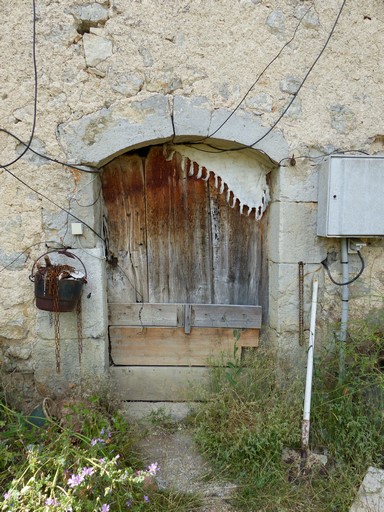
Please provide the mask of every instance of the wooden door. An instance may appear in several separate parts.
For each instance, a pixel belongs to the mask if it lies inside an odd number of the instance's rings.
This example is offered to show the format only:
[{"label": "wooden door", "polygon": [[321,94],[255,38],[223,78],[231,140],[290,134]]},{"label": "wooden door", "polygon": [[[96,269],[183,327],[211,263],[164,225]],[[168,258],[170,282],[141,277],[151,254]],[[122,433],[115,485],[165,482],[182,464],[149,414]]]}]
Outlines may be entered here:
[{"label": "wooden door", "polygon": [[190,382],[202,382],[207,379],[207,364],[220,358],[227,360],[233,356],[235,343],[239,349],[257,346],[261,317],[260,297],[261,267],[261,224],[229,204],[225,193],[219,193],[218,182],[203,169],[203,180],[189,175],[190,166],[198,165],[175,152],[170,157],[163,146],[151,147],[147,155],[129,154],[118,157],[105,167],[102,178],[109,260],[108,283],[110,353],[112,375],[120,389],[126,390],[123,397],[132,400],[177,400],[197,398],[186,391],[191,389]]}]

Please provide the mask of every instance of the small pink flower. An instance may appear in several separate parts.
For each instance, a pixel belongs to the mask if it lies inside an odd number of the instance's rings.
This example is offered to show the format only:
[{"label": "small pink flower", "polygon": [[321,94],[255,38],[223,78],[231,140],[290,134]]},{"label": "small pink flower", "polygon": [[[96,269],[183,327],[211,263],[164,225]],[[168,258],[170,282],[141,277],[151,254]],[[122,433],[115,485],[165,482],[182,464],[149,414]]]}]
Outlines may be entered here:
[{"label": "small pink flower", "polygon": [[84,480],[84,476],[81,474],[77,475],[73,475],[68,479],[68,483],[69,487],[73,488],[76,487],[81,484]]}]

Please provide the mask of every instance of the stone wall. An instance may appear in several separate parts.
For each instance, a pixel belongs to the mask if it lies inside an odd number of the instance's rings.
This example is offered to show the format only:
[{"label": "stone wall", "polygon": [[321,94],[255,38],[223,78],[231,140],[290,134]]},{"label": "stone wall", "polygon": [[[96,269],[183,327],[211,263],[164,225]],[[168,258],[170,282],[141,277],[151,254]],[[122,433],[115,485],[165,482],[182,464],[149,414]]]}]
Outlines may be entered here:
[{"label": "stone wall", "polygon": [[[320,280],[319,325],[323,332],[340,320],[340,289],[329,282],[320,263],[331,252],[339,261],[340,243],[316,237],[317,187],[318,166],[324,155],[336,151],[382,154],[384,147],[382,100],[384,93],[382,50],[384,43],[384,16],[381,2],[346,2],[330,42],[301,88],[301,83],[326,42],[342,3],[338,1],[267,0],[114,0],[97,2],[36,0],[36,55],[38,88],[35,131],[31,148],[60,161],[91,166],[87,170],[94,170],[124,151],[156,143],[193,141],[214,132],[250,91],[237,111],[214,136],[214,142],[230,148],[237,144],[251,144],[268,132],[294,97],[291,107],[272,130],[256,147],[279,164],[271,173],[268,249],[270,283],[268,334],[293,360],[305,355],[305,348],[298,345],[298,261],[305,262],[305,328],[308,324],[312,277],[316,274]],[[105,265],[102,258],[100,182],[96,174],[88,174],[60,165],[29,151],[24,156],[6,170],[0,168],[0,312],[0,360],[13,385],[30,394],[36,385],[42,394],[53,387],[62,393],[70,386],[79,386],[83,377],[98,374],[101,379],[108,365],[106,327]],[[58,243],[71,247],[85,262],[92,276],[85,292],[92,296],[84,301],[84,355],[81,370],[73,347],[75,315],[70,314],[62,326],[63,372],[59,379],[55,374],[50,314],[36,311],[32,285],[28,278],[34,259]],[[0,0],[3,23],[0,48],[3,57],[0,69],[0,126],[28,143],[33,120],[34,79],[32,57],[32,2]],[[365,313],[381,305],[384,286],[383,242],[372,239],[362,253],[368,266],[361,279],[351,286],[351,314]],[[23,152],[24,145],[10,135],[0,131],[0,165],[9,164]],[[81,240],[71,235],[69,211],[87,224]],[[293,37],[278,57],[249,92],[258,75]],[[330,267],[336,278],[341,278],[337,261]],[[358,269],[357,255],[351,255],[352,272]],[[24,184],[45,195],[38,195]]]}]

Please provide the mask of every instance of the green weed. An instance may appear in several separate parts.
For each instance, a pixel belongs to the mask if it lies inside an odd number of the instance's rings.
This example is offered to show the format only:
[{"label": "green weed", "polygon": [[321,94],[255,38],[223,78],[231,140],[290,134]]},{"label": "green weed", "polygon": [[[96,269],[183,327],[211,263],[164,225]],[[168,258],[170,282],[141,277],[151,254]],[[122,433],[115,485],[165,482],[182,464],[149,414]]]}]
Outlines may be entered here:
[{"label": "green weed", "polygon": [[109,512],[125,510],[140,511],[144,510],[184,512],[193,510],[197,502],[196,497],[177,493],[159,491],[154,478],[159,469],[156,461],[142,469],[133,447],[137,434],[119,413],[110,414],[101,408],[99,399],[95,398],[85,403],[76,402],[66,408],[62,424],[52,421],[41,427],[37,427],[24,416],[12,410],[0,401],[0,490],[1,494],[0,511],[47,512],[51,510],[61,512],[82,512],[93,511]]},{"label": "green weed", "polygon": [[246,361],[236,360],[236,368],[226,366],[212,368],[214,389],[195,417],[195,431],[198,444],[220,474],[238,483],[237,506],[249,511],[281,511],[348,512],[364,475],[369,465],[384,466],[384,426],[383,415],[384,393],[382,366],[384,351],[384,330],[366,322],[354,329],[346,346],[346,364],[343,384],[339,385],[338,372],[339,359],[337,346],[318,357],[315,366],[310,439],[312,451],[324,450],[329,457],[326,468],[315,468],[304,477],[282,461],[282,451],[284,447],[300,449],[303,394],[304,384],[296,380],[276,380],[276,363],[271,353],[260,349]]}]

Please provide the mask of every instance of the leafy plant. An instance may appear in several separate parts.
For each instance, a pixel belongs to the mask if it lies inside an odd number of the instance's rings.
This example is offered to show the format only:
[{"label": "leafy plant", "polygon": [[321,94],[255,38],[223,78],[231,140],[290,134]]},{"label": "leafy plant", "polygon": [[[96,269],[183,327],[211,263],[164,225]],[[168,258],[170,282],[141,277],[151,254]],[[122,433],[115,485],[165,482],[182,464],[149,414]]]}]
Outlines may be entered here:
[{"label": "leafy plant", "polygon": [[52,422],[43,427],[37,427],[22,415],[8,408],[4,403],[0,403],[0,490],[3,499],[0,503],[0,510],[45,512],[52,510],[60,512],[115,511],[127,510],[182,511],[192,510],[197,498],[178,493],[158,491],[154,476],[160,469],[155,461],[146,468],[140,468],[138,459],[133,449],[133,444],[137,435],[127,422],[117,413],[110,415],[101,409],[98,399],[92,399],[86,403],[74,403],[66,408],[62,425]]},{"label": "leafy plant", "polygon": [[339,367],[338,346],[333,346],[316,358],[314,375],[310,441],[312,450],[325,451],[328,455],[327,467],[314,469],[303,477],[282,461],[283,447],[295,448],[300,454],[303,383],[297,380],[276,378],[276,358],[272,352],[260,349],[246,361],[236,361],[236,378],[228,379],[228,364],[213,368],[214,390],[201,407],[195,418],[196,439],[202,450],[223,477],[236,481],[239,486],[235,504],[245,510],[278,511],[348,512],[368,466],[373,465],[382,467],[384,462],[384,377],[383,370],[384,348],[384,322],[365,322],[355,326],[345,347],[346,361],[343,385],[339,385],[338,372]]}]

